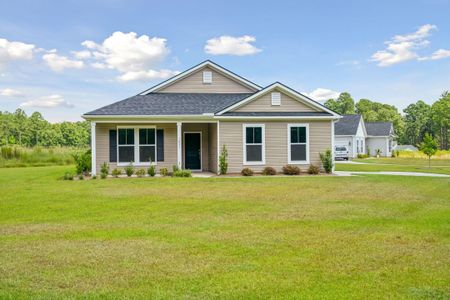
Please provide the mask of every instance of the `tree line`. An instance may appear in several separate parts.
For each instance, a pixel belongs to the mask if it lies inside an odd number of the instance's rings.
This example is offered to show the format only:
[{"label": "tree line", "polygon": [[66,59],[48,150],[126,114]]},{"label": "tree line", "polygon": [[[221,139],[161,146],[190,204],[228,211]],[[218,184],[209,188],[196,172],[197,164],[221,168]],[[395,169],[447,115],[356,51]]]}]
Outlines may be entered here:
[{"label": "tree line", "polygon": [[29,147],[40,146],[50,147],[53,146],[84,147],[88,146],[90,142],[90,124],[86,121],[57,123],[53,124],[44,119],[40,112],[35,112],[28,116],[22,109],[18,109],[13,113],[0,111],[0,146],[9,145],[17,145]]},{"label": "tree line", "polygon": [[411,104],[403,110],[403,116],[395,106],[372,101],[368,99],[360,99],[356,104],[350,94],[346,92],[340,94],[337,99],[330,99],[325,102],[325,106],[342,115],[349,114],[359,114],[363,116],[364,120],[369,122],[382,121],[389,121],[393,123],[397,142],[400,144],[409,144],[419,146],[423,141],[427,133],[436,140],[441,150],[449,150],[450,114],[450,93],[446,90],[437,101],[430,105],[421,100]]}]

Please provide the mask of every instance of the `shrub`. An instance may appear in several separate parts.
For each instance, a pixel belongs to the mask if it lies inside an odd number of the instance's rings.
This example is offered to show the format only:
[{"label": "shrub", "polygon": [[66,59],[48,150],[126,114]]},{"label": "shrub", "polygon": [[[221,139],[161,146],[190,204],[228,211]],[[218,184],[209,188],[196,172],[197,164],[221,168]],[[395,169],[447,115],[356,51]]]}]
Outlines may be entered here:
[{"label": "shrub", "polygon": [[262,175],[276,175],[277,172],[276,171],[273,167],[265,167],[262,172]]},{"label": "shrub", "polygon": [[308,169],[308,174],[316,175],[319,174],[320,170],[319,166],[311,164]]},{"label": "shrub", "polygon": [[148,168],[147,172],[149,176],[154,177],[156,173],[155,167],[156,166],[152,165]]},{"label": "shrub", "polygon": [[361,153],[357,155],[357,158],[364,159],[364,158],[368,158],[369,156],[366,154],[361,154]]},{"label": "shrub", "polygon": [[164,177],[169,175],[167,174],[169,173],[167,168],[161,168],[160,171],[160,175]]},{"label": "shrub", "polygon": [[371,154],[370,150],[369,146],[368,148],[367,146],[367,156],[370,157],[370,152]]},{"label": "shrub", "polygon": [[381,149],[376,149],[375,152],[377,157],[379,157],[382,153]]},{"label": "shrub", "polygon": [[136,171],[136,175],[139,177],[144,177],[146,173],[145,170],[146,169],[139,169]]},{"label": "shrub", "polygon": [[66,172],[63,177],[63,180],[72,180],[74,179],[74,175],[72,173],[68,172]]},{"label": "shrub", "polygon": [[253,176],[254,173],[252,169],[248,168],[245,168],[241,170],[241,175],[244,176]]},{"label": "shrub", "polygon": [[84,180],[84,175],[83,174],[79,174],[78,177],[79,180]]},{"label": "shrub", "polygon": [[292,165],[284,165],[282,169],[283,174],[288,175],[298,175],[300,174],[300,170],[299,167]]},{"label": "shrub", "polygon": [[399,157],[399,153],[400,154],[399,150],[396,150],[395,153],[396,153],[396,157]]},{"label": "shrub", "polygon": [[177,170],[173,172],[173,176],[176,177],[192,177],[192,173],[191,170]]},{"label": "shrub", "polygon": [[227,156],[228,158],[228,153],[225,145],[224,144],[219,157],[219,170],[221,175],[225,175],[227,173],[228,165]]},{"label": "shrub", "polygon": [[112,170],[112,175],[117,178],[118,176],[122,174],[122,171],[119,169],[116,168]]},{"label": "shrub", "polygon": [[107,176],[109,172],[109,166],[105,161],[101,166],[100,174],[102,179],[105,179]]},{"label": "shrub", "polygon": [[396,153],[393,149],[391,152],[391,157],[394,158],[396,157]]},{"label": "shrub", "polygon": [[324,169],[326,173],[331,173],[333,168],[333,160],[332,153],[330,149],[329,149],[324,153],[319,153],[320,159],[322,163]]},{"label": "shrub", "polygon": [[73,157],[75,161],[76,169],[77,174],[87,173],[91,171],[91,151],[89,150],[84,153],[80,154],[73,154]]},{"label": "shrub", "polygon": [[129,165],[124,168],[125,172],[128,177],[131,177],[132,176],[134,172],[134,167],[133,169],[132,161]]},{"label": "shrub", "polygon": [[172,171],[175,172],[177,172],[179,169],[177,165],[173,165],[172,167]]},{"label": "shrub", "polygon": [[97,179],[97,177],[98,176],[94,175],[92,177],[93,180]]}]

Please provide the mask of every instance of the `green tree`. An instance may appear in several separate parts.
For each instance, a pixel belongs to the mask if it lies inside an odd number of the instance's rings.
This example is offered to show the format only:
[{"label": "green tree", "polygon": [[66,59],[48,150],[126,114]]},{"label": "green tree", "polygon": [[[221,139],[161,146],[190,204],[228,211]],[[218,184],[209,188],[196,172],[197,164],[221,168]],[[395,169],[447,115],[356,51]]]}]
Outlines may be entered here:
[{"label": "green tree", "polygon": [[449,150],[450,113],[450,93],[447,91],[442,94],[440,99],[434,103],[431,107],[431,118],[435,134],[438,138],[440,149],[445,150]]},{"label": "green tree", "polygon": [[424,137],[423,141],[420,145],[420,150],[428,156],[429,162],[429,169],[430,167],[431,158],[437,151],[438,147],[437,143],[433,137],[430,134],[426,133]]},{"label": "green tree", "polygon": [[346,92],[342,92],[336,100],[332,99],[330,99],[325,102],[325,106],[334,111],[342,115],[349,114],[355,114],[355,106],[354,101],[350,94]]},{"label": "green tree", "polygon": [[403,110],[405,114],[405,139],[408,144],[416,145],[420,145],[421,141],[423,140],[426,133],[433,134],[433,128],[431,118],[431,107],[423,101],[421,99],[415,103],[410,105]]}]

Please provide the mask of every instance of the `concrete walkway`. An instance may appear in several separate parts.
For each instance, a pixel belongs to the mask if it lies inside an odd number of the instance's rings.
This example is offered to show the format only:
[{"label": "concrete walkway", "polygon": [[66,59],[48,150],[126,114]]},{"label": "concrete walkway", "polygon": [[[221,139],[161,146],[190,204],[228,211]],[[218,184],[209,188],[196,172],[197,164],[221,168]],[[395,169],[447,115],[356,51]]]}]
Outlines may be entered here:
[{"label": "concrete walkway", "polygon": [[431,173],[409,172],[394,172],[384,171],[376,172],[344,171],[335,171],[335,174],[339,176],[343,176],[364,175],[384,175],[405,176],[411,176],[432,177],[439,177],[450,178],[450,175],[444,174]]}]

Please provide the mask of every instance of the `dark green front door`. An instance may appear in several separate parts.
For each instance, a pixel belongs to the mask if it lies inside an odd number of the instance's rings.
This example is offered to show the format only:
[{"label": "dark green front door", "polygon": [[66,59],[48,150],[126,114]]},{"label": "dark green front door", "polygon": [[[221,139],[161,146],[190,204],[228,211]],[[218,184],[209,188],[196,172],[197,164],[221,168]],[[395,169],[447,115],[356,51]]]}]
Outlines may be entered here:
[{"label": "dark green front door", "polygon": [[185,169],[198,170],[202,169],[201,168],[201,134],[199,133],[185,133]]}]

